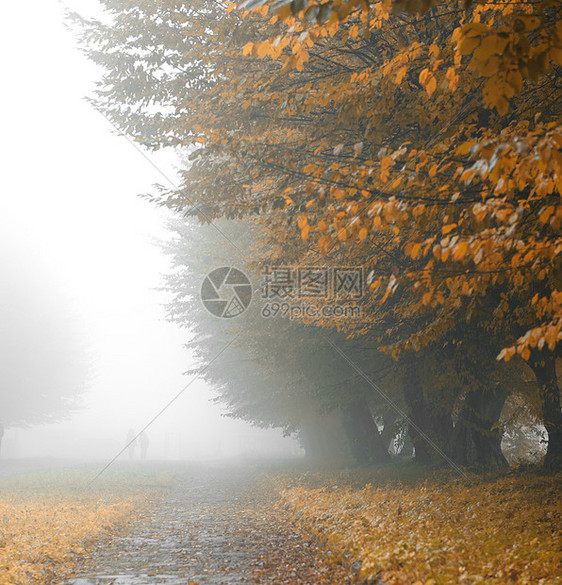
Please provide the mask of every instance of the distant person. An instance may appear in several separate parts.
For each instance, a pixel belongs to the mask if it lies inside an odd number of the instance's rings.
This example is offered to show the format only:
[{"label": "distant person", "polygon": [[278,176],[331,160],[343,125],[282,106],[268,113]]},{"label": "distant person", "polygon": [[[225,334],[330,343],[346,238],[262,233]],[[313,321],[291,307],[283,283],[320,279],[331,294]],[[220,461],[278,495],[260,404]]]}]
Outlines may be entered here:
[{"label": "distant person", "polygon": [[146,460],[148,445],[149,447],[149,439],[147,435],[144,430],[140,433],[139,439],[141,456],[141,460]]},{"label": "distant person", "polygon": [[1,446],[2,440],[4,433],[4,427],[2,423],[0,423],[0,449],[1,451]]},{"label": "distant person", "polygon": [[131,428],[127,434],[126,441],[126,445],[128,449],[129,457],[132,461],[134,459],[137,442],[135,430]]}]

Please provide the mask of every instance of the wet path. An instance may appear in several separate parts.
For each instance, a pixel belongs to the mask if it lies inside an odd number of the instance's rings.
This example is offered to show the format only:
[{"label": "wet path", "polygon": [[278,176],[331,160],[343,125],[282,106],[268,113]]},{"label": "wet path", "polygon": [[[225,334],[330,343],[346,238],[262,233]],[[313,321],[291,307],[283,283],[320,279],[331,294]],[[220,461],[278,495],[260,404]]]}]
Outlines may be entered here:
[{"label": "wet path", "polygon": [[289,584],[343,583],[342,574],[336,575],[318,560],[319,551],[290,528],[279,523],[269,511],[274,495],[263,488],[259,474],[249,468],[237,469],[200,468],[190,473],[160,502],[142,514],[127,534],[98,545],[78,576],[69,581],[67,585],[147,585],[154,584],[183,585],[198,584],[229,585],[246,583]]}]

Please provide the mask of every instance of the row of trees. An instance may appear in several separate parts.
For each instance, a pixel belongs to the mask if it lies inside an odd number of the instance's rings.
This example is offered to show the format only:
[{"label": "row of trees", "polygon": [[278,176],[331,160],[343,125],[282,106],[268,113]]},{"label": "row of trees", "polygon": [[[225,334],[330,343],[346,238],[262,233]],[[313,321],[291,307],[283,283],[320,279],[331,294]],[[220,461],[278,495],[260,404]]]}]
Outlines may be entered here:
[{"label": "row of trees", "polygon": [[[342,410],[349,445],[358,459],[383,461],[389,457],[385,436],[402,438],[406,415],[416,458],[428,462],[437,454],[459,464],[502,465],[500,417],[507,397],[544,422],[548,435],[547,467],[558,470],[562,464],[562,417],[556,369],[562,326],[560,199],[562,156],[561,100],[562,28],[559,3],[497,1],[471,4],[451,2],[291,2],[274,11],[265,4],[248,12],[212,0],[130,2],[107,0],[108,22],[88,21],[74,15],[86,53],[105,70],[93,103],[118,127],[149,148],[175,147],[188,154],[182,165],[180,188],[160,189],[154,200],[211,226],[200,236],[189,222],[174,251],[190,274],[205,273],[220,264],[232,264],[256,273],[265,266],[364,266],[369,292],[361,300],[361,320],[309,316],[285,324],[249,312],[229,331],[199,310],[184,278],[174,276],[171,285],[179,296],[170,314],[192,327],[205,372],[234,413],[257,423],[283,426],[289,430],[318,428],[317,417]],[[232,342],[236,363],[212,359],[221,345]],[[193,262],[191,239],[203,238],[200,262]],[[222,238],[214,246],[209,233]]]}]

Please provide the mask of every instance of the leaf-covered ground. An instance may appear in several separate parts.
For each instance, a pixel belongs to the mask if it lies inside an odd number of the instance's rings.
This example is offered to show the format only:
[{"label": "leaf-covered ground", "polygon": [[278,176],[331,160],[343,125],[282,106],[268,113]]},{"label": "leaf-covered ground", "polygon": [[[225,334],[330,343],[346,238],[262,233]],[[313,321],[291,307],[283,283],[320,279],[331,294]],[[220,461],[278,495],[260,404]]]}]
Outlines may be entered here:
[{"label": "leaf-covered ground", "polygon": [[112,471],[89,487],[88,485],[93,476],[93,469],[63,469],[59,470],[35,472],[5,477],[0,480],[0,584],[14,583],[25,585],[60,583],[69,575],[73,567],[100,538],[104,540],[124,527],[126,521],[130,521],[141,508],[151,505],[151,500],[159,497],[161,488],[170,482],[169,474],[156,473],[149,475],[131,470]]},{"label": "leaf-covered ground", "polygon": [[440,473],[424,481],[418,476],[385,478],[385,474],[393,471],[381,469],[369,478],[371,483],[363,484],[350,474],[335,476],[309,476],[303,485],[294,484],[283,492],[282,504],[292,520],[307,534],[314,536],[324,546],[333,565],[354,563],[363,582],[393,585],[438,585],[448,583],[475,583],[562,584],[562,476],[512,473],[505,476],[471,476],[469,481]]},{"label": "leaf-covered ground", "polygon": [[333,584],[422,585],[490,583],[562,584],[562,477],[512,473],[502,476],[471,476],[471,482],[440,472],[386,468],[375,471],[320,472],[316,473],[251,466],[192,466],[122,467],[109,471],[88,488],[92,470],[57,471],[29,474],[0,480],[0,583],[90,585],[230,585],[246,583],[261,585],[312,585]]}]

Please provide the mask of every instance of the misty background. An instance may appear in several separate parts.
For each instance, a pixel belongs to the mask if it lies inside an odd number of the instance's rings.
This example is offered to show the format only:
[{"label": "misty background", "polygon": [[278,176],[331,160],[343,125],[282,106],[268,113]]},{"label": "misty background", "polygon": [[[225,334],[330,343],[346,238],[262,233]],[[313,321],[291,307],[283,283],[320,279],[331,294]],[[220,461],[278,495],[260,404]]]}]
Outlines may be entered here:
[{"label": "misty background", "polygon": [[[3,294],[8,290],[22,317],[21,335],[44,347],[62,340],[73,347],[74,341],[85,351],[88,373],[88,389],[80,396],[80,408],[64,420],[25,427],[7,424],[1,447],[1,458],[29,457],[112,458],[124,445],[129,428],[138,432],[190,379],[181,373],[191,368],[192,358],[184,346],[188,333],[165,320],[165,303],[171,299],[162,289],[162,275],[171,269],[157,243],[170,237],[165,227],[169,214],[138,197],[164,178],[83,99],[93,90],[96,69],[77,51],[72,35],[62,24],[64,5],[53,0],[35,0],[24,5],[6,4],[2,41],[5,88],[1,98],[5,133],[3,187],[0,199],[0,260]],[[301,452],[296,440],[283,438],[280,431],[256,429],[245,423],[224,417],[221,408],[212,402],[213,392],[201,381],[196,381],[147,431],[150,441],[147,458],[201,459],[264,454],[297,455]],[[174,159],[169,153],[149,156],[167,176],[174,177]],[[96,1],[68,0],[67,6],[86,15],[98,15]],[[42,329],[39,322],[50,316],[64,315],[51,330]],[[27,356],[19,355],[24,365]]]}]

